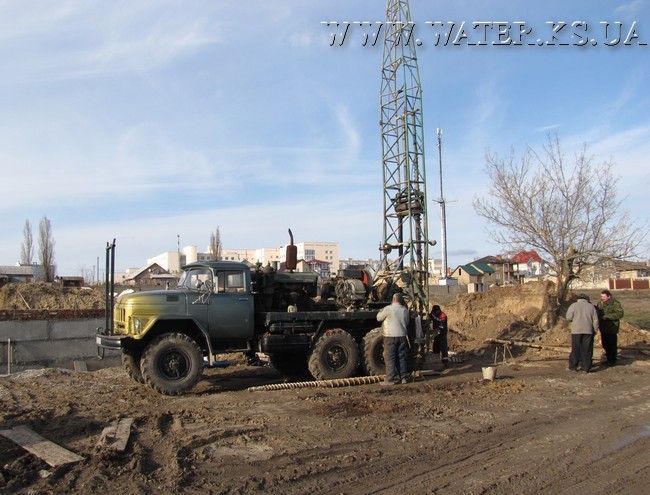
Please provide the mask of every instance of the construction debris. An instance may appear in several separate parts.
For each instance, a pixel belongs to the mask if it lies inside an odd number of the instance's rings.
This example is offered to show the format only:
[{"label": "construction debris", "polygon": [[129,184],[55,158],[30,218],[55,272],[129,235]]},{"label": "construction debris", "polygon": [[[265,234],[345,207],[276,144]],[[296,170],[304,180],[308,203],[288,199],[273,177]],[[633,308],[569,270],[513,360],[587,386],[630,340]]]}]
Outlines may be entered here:
[{"label": "construction debris", "polygon": [[103,430],[97,445],[98,448],[105,448],[117,452],[124,452],[126,448],[130,435],[133,418],[124,418],[113,422]]},{"label": "construction debris", "polygon": [[1,430],[0,435],[4,436],[19,445],[24,449],[40,458],[50,466],[55,467],[84,460],[84,458],[44,438],[26,426],[16,426],[11,429]]},{"label": "construction debris", "polygon": [[556,346],[538,344],[534,344],[529,342],[512,340],[494,339],[486,339],[485,342],[487,343],[503,345],[510,345],[540,349],[549,350],[564,353],[570,353],[570,348],[554,345]]}]

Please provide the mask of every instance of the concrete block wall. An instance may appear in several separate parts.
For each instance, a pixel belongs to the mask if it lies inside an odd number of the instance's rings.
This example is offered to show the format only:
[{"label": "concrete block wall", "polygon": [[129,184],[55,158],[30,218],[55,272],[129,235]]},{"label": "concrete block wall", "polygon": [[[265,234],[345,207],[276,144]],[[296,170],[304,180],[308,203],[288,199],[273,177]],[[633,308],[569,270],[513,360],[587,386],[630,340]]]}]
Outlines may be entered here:
[{"label": "concrete block wall", "polygon": [[[54,320],[0,321],[0,373],[5,373],[7,368],[8,350],[8,340],[10,340],[12,355],[11,369],[19,370],[31,367],[50,367],[77,360],[87,360],[97,358],[97,347],[95,343],[95,337],[96,329],[105,323],[103,319],[86,319],[84,320]],[[119,352],[105,350],[105,356],[109,358],[119,356]]]}]

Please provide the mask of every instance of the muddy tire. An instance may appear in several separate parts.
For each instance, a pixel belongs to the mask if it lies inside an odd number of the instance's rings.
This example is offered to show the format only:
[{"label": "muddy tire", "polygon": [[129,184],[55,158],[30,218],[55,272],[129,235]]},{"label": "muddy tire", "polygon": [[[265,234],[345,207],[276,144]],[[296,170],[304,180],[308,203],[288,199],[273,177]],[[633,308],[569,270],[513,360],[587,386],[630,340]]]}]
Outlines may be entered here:
[{"label": "muddy tire", "polygon": [[320,337],[314,347],[310,356],[308,365],[309,370],[313,377],[320,380],[348,378],[354,376],[359,364],[359,351],[357,343],[349,333],[340,329],[329,330]]},{"label": "muddy tire", "polygon": [[203,370],[203,356],[199,345],[191,338],[184,334],[175,333],[161,335],[148,344],[142,356],[141,369],[145,383],[161,394],[170,395],[179,395],[189,390],[196,385],[200,378]]},{"label": "muddy tire", "polygon": [[269,354],[269,359],[271,364],[278,372],[287,377],[292,378],[306,378],[310,377],[307,360],[307,355],[303,353],[279,353]]},{"label": "muddy tire", "polygon": [[141,353],[136,353],[128,354],[122,351],[121,357],[121,361],[122,365],[126,372],[128,376],[137,382],[142,384],[146,382],[145,381],[142,375],[141,368]]},{"label": "muddy tire", "polygon": [[365,375],[374,376],[384,375],[386,372],[386,367],[384,357],[384,352],[383,337],[381,332],[381,328],[376,328],[367,333],[363,338],[362,369]]}]

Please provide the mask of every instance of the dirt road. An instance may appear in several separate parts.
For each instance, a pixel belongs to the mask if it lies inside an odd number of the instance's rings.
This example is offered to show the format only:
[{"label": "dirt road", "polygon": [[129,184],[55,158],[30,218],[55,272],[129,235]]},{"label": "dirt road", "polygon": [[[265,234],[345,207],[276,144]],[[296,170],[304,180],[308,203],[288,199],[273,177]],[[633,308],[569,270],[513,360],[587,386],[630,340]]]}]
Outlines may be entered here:
[{"label": "dirt road", "polygon": [[[340,494],[439,493],[454,494],[591,493],[646,493],[650,482],[650,361],[643,357],[623,359],[618,367],[586,374],[568,372],[565,357],[535,361],[521,358],[512,366],[500,366],[495,382],[482,381],[479,358],[455,365],[438,376],[388,388],[377,384],[342,388],[250,392],[245,389],[264,383],[282,383],[282,379],[272,368],[239,366],[209,370],[192,395],[167,398],[131,381],[119,367],[93,372],[54,370],[29,371],[0,379],[1,429],[24,425],[85,458],[79,463],[53,468],[4,437],[0,437],[0,493],[110,493],[133,494],[191,493],[212,494]],[[100,433],[110,421],[123,417],[135,419],[126,452],[116,455],[96,446]]]}]

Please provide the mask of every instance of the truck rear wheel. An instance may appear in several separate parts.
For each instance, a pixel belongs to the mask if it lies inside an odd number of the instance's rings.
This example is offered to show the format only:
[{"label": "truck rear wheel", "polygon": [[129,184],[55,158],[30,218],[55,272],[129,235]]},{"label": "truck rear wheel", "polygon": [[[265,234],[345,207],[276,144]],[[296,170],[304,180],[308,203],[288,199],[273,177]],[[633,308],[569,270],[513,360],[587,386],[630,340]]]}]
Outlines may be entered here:
[{"label": "truck rear wheel", "polygon": [[375,376],[384,375],[386,372],[386,367],[384,357],[383,337],[381,332],[381,328],[376,328],[367,333],[363,339],[363,355],[362,366],[363,370],[366,375]]},{"label": "truck rear wheel", "polygon": [[326,331],[318,340],[315,345],[310,356],[308,366],[310,372],[314,378],[321,380],[347,378],[354,376],[359,363],[359,351],[357,343],[349,333],[340,329]]},{"label": "truck rear wheel", "polygon": [[195,341],[187,335],[179,333],[170,333],[159,336],[148,345],[143,353],[141,367],[143,377],[145,382],[159,393],[167,395],[176,395],[181,394],[190,389],[199,381],[203,370],[203,358],[201,349]]},{"label": "truck rear wheel", "polygon": [[145,383],[141,370],[141,353],[135,353],[135,352],[127,354],[126,352],[122,351],[121,358],[121,362],[123,367],[127,373],[128,376],[137,382],[142,384]]}]

